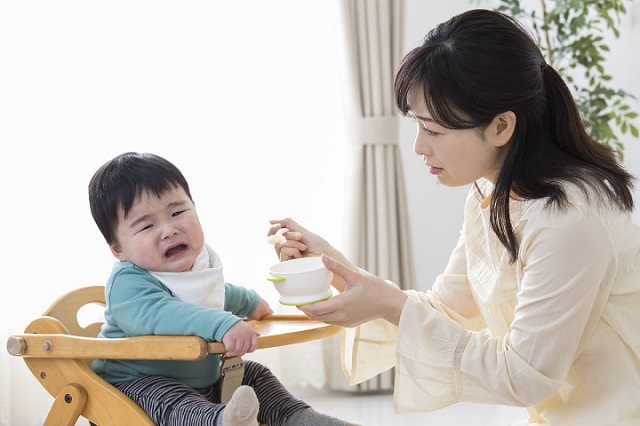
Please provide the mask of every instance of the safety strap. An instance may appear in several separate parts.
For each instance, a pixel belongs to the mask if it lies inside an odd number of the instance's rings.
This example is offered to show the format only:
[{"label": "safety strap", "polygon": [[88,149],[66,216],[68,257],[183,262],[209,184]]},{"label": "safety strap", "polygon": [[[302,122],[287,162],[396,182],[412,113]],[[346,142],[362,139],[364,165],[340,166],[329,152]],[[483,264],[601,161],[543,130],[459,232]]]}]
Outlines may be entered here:
[{"label": "safety strap", "polygon": [[221,372],[220,376],[221,386],[221,402],[225,404],[230,400],[234,392],[242,383],[244,372],[244,367],[242,357],[226,357],[222,356],[220,364]]}]

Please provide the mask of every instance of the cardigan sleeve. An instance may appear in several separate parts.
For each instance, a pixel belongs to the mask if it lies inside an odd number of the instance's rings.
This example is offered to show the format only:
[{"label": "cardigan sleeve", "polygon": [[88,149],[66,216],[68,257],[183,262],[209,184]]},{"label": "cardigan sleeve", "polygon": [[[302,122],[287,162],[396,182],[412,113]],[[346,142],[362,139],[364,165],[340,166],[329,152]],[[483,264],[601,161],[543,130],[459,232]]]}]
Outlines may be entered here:
[{"label": "cardigan sleeve", "polygon": [[433,308],[449,317],[465,328],[472,330],[480,330],[485,328],[486,324],[482,316],[472,292],[467,276],[465,248],[465,240],[462,231],[459,240],[450,257],[444,272],[436,278],[435,283],[429,291],[423,293],[413,292],[415,298],[430,304]]},{"label": "cardigan sleeve", "polygon": [[[396,344],[398,327],[382,319],[378,319],[343,331],[342,338],[343,353],[342,360],[343,370],[350,384],[354,385],[367,380],[393,367],[396,363]],[[442,275],[438,276],[434,285],[434,289],[423,293],[413,290],[406,290],[405,293],[412,299],[419,303],[425,304],[447,316],[462,326],[471,329],[481,329],[486,326],[471,292],[466,276],[466,262],[464,254],[464,239],[462,235],[451,256],[447,267]],[[396,285],[390,281],[389,285]]]}]

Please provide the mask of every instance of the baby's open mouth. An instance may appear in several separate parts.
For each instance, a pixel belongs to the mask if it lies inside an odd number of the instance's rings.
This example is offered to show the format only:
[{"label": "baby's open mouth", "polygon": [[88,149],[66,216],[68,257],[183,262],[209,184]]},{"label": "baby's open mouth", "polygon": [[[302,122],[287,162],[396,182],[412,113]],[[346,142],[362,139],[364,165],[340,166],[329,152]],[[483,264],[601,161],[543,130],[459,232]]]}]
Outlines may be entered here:
[{"label": "baby's open mouth", "polygon": [[165,253],[165,257],[170,257],[179,253],[185,250],[186,250],[187,246],[183,244],[181,244],[170,249]]}]

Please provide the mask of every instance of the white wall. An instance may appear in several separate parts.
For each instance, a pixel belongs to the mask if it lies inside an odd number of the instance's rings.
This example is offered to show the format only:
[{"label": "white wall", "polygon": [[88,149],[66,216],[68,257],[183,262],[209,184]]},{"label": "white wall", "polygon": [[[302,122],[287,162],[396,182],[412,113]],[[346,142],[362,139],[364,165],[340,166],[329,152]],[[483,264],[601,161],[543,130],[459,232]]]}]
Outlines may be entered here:
[{"label": "white wall", "polygon": [[[467,187],[451,188],[438,185],[415,154],[412,146],[415,134],[415,126],[408,120],[403,120],[401,127],[401,149],[403,157],[410,212],[410,225],[413,233],[414,261],[416,269],[416,281],[419,288],[424,290],[431,287],[434,279],[445,267],[449,255],[457,240],[462,222],[462,210]],[[640,38],[640,4],[636,2],[627,2],[628,12],[623,18],[621,28],[622,38],[608,43],[611,49],[608,66],[613,78],[613,84],[626,90],[640,100],[640,80],[638,76],[640,69],[640,58],[638,54],[637,42]],[[406,0],[406,22],[405,45],[406,52],[420,44],[423,36],[437,24],[448,19],[455,14],[479,6],[466,0],[450,0],[446,2],[435,2],[420,0]],[[640,139],[634,139],[627,135],[623,140],[626,147],[625,152],[627,169],[640,178]],[[635,196],[637,207],[635,215],[640,218],[640,181],[638,181]],[[636,100],[631,104],[640,112],[640,103]],[[489,8],[491,3],[485,2],[480,7]],[[635,123],[640,127],[640,120]]]}]

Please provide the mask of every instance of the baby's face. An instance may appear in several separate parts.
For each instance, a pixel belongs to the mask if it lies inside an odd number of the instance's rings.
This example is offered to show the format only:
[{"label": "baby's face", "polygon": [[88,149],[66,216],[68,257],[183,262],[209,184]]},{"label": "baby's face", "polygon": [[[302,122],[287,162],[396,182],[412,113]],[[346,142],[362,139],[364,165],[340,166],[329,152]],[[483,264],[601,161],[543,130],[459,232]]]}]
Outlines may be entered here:
[{"label": "baby's face", "polygon": [[190,270],[196,258],[202,250],[204,243],[204,234],[194,205],[182,188],[173,188],[159,197],[145,191],[135,202],[127,217],[120,210],[116,234],[117,242],[110,247],[115,257],[121,261],[128,261],[144,269],[159,272],[181,272]]}]

